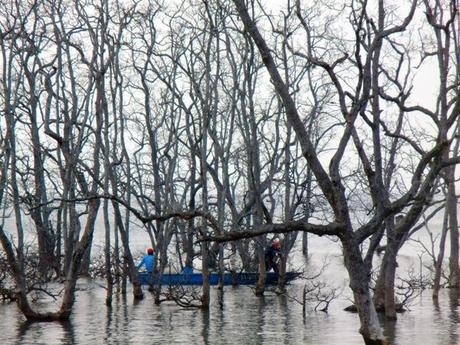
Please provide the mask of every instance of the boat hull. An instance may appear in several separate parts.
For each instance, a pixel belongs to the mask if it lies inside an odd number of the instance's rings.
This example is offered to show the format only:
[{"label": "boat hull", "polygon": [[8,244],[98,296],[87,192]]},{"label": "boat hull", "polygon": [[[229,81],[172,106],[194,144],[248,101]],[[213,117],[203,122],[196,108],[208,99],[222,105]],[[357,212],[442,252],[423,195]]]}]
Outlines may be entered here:
[{"label": "boat hull", "polygon": [[[161,281],[161,285],[202,285],[203,281],[203,277],[201,273],[191,273],[187,274],[163,274]],[[238,273],[224,273],[224,285],[254,285],[258,282],[259,272],[242,272]],[[278,282],[278,274],[273,272],[266,272],[266,285],[276,285]],[[140,272],[139,277],[142,285],[149,285],[150,275],[146,272]],[[300,272],[286,272],[286,281],[288,282],[300,276]],[[219,280],[219,273],[210,273],[210,285],[217,285]],[[154,277],[153,281],[155,285],[159,283],[159,277]]]}]

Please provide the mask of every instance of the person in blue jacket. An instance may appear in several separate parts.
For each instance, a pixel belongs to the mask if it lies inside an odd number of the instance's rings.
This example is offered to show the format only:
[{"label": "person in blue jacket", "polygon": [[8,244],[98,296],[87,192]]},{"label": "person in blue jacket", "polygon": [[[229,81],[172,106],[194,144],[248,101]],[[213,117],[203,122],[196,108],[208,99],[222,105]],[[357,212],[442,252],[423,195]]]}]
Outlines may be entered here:
[{"label": "person in blue jacket", "polygon": [[156,251],[152,248],[148,248],[147,251],[147,255],[145,255],[139,264],[138,263],[137,270],[139,270],[144,264],[148,273],[150,274],[153,272],[155,265],[156,257],[154,253]]}]

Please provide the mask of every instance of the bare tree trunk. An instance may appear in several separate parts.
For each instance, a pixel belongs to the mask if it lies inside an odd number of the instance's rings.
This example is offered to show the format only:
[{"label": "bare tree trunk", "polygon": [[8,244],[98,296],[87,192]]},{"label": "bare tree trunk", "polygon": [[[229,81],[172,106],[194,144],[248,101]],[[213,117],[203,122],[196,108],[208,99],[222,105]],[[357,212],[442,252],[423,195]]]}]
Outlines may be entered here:
[{"label": "bare tree trunk", "polygon": [[81,265],[80,270],[80,274],[83,276],[89,277],[90,275],[90,271],[89,273],[91,261],[91,254],[92,248],[90,245],[86,250],[83,256]]},{"label": "bare tree trunk", "polygon": [[394,287],[395,283],[397,262],[396,261],[398,249],[398,243],[392,243],[387,246],[385,252],[385,256],[387,256],[387,264],[385,272],[385,315],[387,319],[396,319],[396,304]]},{"label": "bare tree trunk", "polygon": [[[33,200],[30,201],[32,210],[31,215],[36,229],[39,254],[39,271],[42,276],[46,276],[51,268],[56,268],[56,264],[54,255],[55,243],[54,237],[49,226],[49,210],[47,206],[47,197],[46,193],[44,157],[39,134],[37,115],[38,100],[36,86],[37,72],[33,72],[29,69],[28,60],[32,55],[27,53],[24,66],[24,70],[29,86],[29,102],[30,133],[31,137],[33,154],[34,186]],[[30,39],[36,39],[34,36]]]},{"label": "bare tree trunk", "polygon": [[[200,174],[202,182],[202,207],[204,212],[208,212],[208,194],[206,161],[207,149],[207,135],[206,135],[208,127],[207,112],[203,112],[202,139],[200,153]],[[210,305],[210,283],[209,260],[209,242],[201,242],[202,266],[202,271],[203,279],[201,303],[202,303],[202,308],[208,309]],[[206,220],[203,219],[201,228],[203,232],[207,233],[207,227]]]},{"label": "bare tree trunk", "polygon": [[371,296],[369,286],[369,281],[370,273],[369,269],[363,261],[359,252],[358,245],[350,239],[342,241],[345,266],[349,274],[350,281],[350,285],[354,298],[361,324],[360,331],[366,345],[384,345],[384,340],[383,333],[381,329],[377,314]]},{"label": "bare tree trunk", "polygon": [[446,209],[444,216],[443,224],[440,241],[439,246],[439,250],[435,265],[435,274],[433,284],[433,292],[432,296],[434,300],[438,300],[439,292],[441,286],[440,282],[441,282],[442,271],[443,271],[442,267],[444,259],[445,251],[445,244],[447,236],[448,228],[448,219],[449,217]]},{"label": "bare tree trunk", "polygon": [[[261,35],[249,13],[244,2],[240,0],[233,0],[243,24],[256,44],[276,90],[283,101],[288,120],[292,125],[302,148],[303,153],[314,173],[320,187],[333,208],[335,216],[339,218],[345,225],[346,229],[341,232],[340,236],[343,247],[343,252],[345,263],[350,279],[350,284],[354,297],[360,319],[361,327],[360,331],[366,344],[384,344],[384,338],[371,297],[369,287],[370,265],[362,260],[360,249],[360,243],[356,241],[350,223],[346,201],[338,171],[338,164],[343,154],[344,146],[338,151],[330,164],[330,177],[324,170],[306,133],[305,128],[300,118],[295,104],[285,84],[280,75],[267,44]],[[346,143],[352,132],[351,128],[342,139],[342,143]]]},{"label": "bare tree trunk", "polygon": [[455,190],[455,165],[448,168],[447,177],[447,201],[446,206],[449,218],[450,249],[449,268],[450,273],[449,276],[449,285],[453,288],[458,288],[460,287],[459,246],[459,235],[457,213],[457,198]]},{"label": "bare tree trunk", "polygon": [[[208,125],[209,127],[208,117],[209,111],[208,104],[205,105],[202,114],[202,126],[201,131],[202,135],[200,149],[200,176],[202,183],[202,207],[204,212],[208,212],[208,194],[207,175],[208,177],[207,168],[207,160],[206,162],[208,144],[207,139]],[[202,266],[202,271],[203,279],[201,303],[202,303],[202,308],[209,309],[210,303],[210,286],[209,257],[209,242],[201,242]],[[203,219],[201,228],[203,232],[207,233],[207,227],[206,220]],[[210,84],[205,86],[209,88]],[[206,78],[210,78],[208,74]],[[209,102],[208,98],[205,102]]]},{"label": "bare tree trunk", "polygon": [[395,231],[395,223],[390,219],[386,221],[387,239],[387,243],[385,247],[385,252],[382,261],[374,292],[373,300],[377,310],[385,313],[386,318],[391,319],[396,319],[396,305],[394,287],[395,277],[396,279],[397,255],[398,251],[401,245],[402,238]]},{"label": "bare tree trunk", "polygon": [[[111,231],[109,211],[109,200],[104,198],[103,205],[104,235],[105,235],[104,255],[105,261],[105,270],[107,286],[105,303],[107,307],[112,305],[113,283],[112,269],[111,246]],[[105,173],[103,187],[104,185],[104,195],[110,195],[110,178],[111,176],[109,172],[111,168],[110,160],[111,154],[110,155],[111,144],[109,137],[109,129],[110,127],[108,109],[105,110],[104,117],[104,122],[105,124],[103,132],[104,150],[104,171]],[[113,112],[115,115],[115,108]]]},{"label": "bare tree trunk", "polygon": [[[51,318],[57,320],[66,320],[70,317],[74,301],[75,301],[75,289],[80,267],[81,261],[85,251],[91,244],[94,231],[95,223],[100,203],[100,201],[97,197],[89,201],[89,210],[88,218],[83,236],[76,246],[68,272],[66,276],[66,280],[64,288],[64,292],[61,307],[59,311]],[[95,160],[95,164],[99,164],[98,160]],[[42,318],[40,315],[38,319]],[[34,320],[36,317],[32,317]]]},{"label": "bare tree trunk", "polygon": [[[313,200],[312,185],[312,178],[313,178],[311,169],[308,169],[307,173],[306,186],[306,199],[308,203],[307,208],[307,216],[310,217]],[[308,233],[303,231],[302,236],[302,253],[306,259],[308,257],[309,252],[308,247]]]},{"label": "bare tree trunk", "polygon": [[133,296],[135,300],[140,300],[144,297],[136,266],[129,246],[129,237],[127,232],[124,226],[120,211],[118,203],[112,203],[115,212],[116,222],[118,226],[119,233],[123,248],[125,260],[125,264],[130,278],[133,286]]},{"label": "bare tree trunk", "polygon": [[278,291],[282,293],[286,293],[286,281],[287,261],[287,255],[283,254],[280,257],[279,264],[279,268],[278,275],[279,273],[278,280]]},{"label": "bare tree trunk", "polygon": [[256,284],[254,292],[256,296],[263,296],[265,291],[266,273],[265,257],[264,253],[266,238],[266,236],[261,236],[255,239],[255,245],[256,257],[259,264],[259,275],[258,280]]},{"label": "bare tree trunk", "polygon": [[108,207],[109,203],[108,200],[104,200],[103,211],[105,230],[105,245],[104,249],[105,265],[106,280],[107,284],[106,299],[106,306],[112,306],[113,284],[112,266],[111,251],[111,229],[109,220],[109,216]]}]

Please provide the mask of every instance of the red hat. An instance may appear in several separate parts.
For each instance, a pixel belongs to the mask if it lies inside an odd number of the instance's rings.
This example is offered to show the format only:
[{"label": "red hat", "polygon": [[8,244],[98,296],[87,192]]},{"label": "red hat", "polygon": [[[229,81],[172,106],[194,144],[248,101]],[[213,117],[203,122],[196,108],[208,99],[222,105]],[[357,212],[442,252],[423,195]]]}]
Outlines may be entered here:
[{"label": "red hat", "polygon": [[279,240],[277,239],[276,239],[272,241],[272,247],[276,249],[280,249],[281,248],[281,244]]},{"label": "red hat", "polygon": [[154,248],[148,248],[147,251],[148,255],[152,255],[154,252]]}]

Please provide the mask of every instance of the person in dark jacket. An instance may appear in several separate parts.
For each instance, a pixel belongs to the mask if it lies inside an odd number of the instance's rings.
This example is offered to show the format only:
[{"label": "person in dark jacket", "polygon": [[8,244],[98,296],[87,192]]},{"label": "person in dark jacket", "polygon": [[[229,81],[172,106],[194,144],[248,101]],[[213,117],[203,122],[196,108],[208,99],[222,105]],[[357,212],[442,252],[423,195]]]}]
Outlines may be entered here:
[{"label": "person in dark jacket", "polygon": [[278,264],[277,266],[278,257],[280,253],[281,245],[279,240],[273,240],[270,246],[267,247],[265,251],[265,262],[266,270],[267,272],[273,269],[274,273],[278,273]]}]

